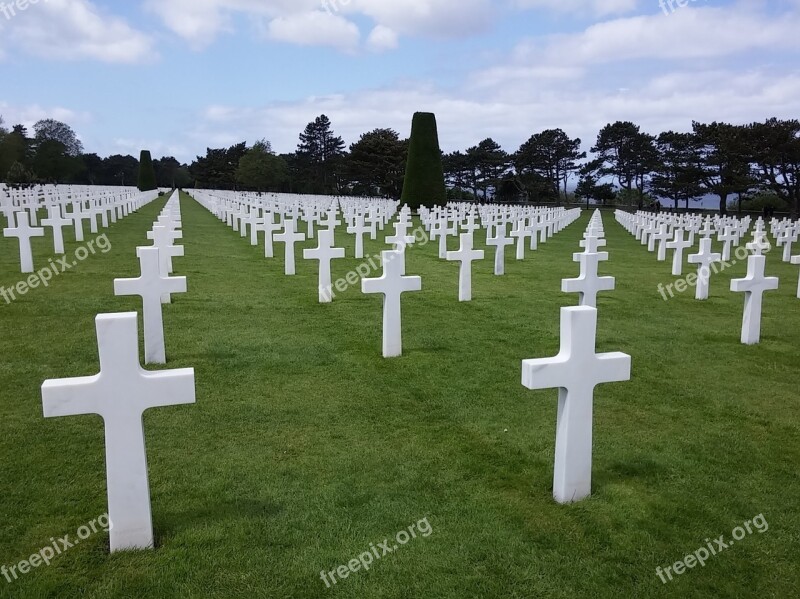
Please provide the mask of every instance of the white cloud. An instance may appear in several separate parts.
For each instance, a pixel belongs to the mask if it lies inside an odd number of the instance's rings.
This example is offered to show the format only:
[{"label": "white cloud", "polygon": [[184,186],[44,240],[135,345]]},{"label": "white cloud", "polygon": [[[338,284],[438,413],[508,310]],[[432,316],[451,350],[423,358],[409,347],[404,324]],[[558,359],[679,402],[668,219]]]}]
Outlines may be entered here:
[{"label": "white cloud", "polygon": [[37,121],[50,118],[64,122],[75,128],[80,125],[90,124],[92,117],[88,112],[80,112],[60,106],[46,107],[36,104],[20,106],[0,101],[0,114],[3,118],[5,127],[9,128],[14,125],[21,124],[25,126],[32,135],[33,126]]},{"label": "white cloud", "polygon": [[543,44],[535,41],[521,44],[514,55],[518,62],[530,61],[550,65],[588,65],[638,59],[678,60],[685,59],[718,58],[756,50],[774,50],[778,48],[800,49],[800,38],[796,35],[800,22],[798,13],[787,13],[780,18],[730,6],[725,8],[684,8],[667,17],[663,13],[611,20],[593,25],[581,33],[555,36]]},{"label": "white cloud", "polygon": [[[491,24],[494,13],[501,11],[503,7],[492,7],[488,0],[312,0],[145,0],[145,7],[158,16],[168,28],[182,37],[197,49],[205,47],[221,34],[233,31],[233,16],[240,13],[268,22],[267,29],[275,34],[270,37],[281,41],[307,45],[314,39],[312,33],[301,31],[298,27],[304,23],[320,27],[327,24],[323,31],[338,41],[333,45],[329,37],[321,44],[347,48],[336,35],[350,41],[357,26],[349,18],[367,17],[378,28],[368,40],[369,49],[393,47],[389,29],[397,35],[422,35],[437,38],[465,37],[487,29]],[[321,19],[320,14],[330,18],[336,17],[336,21]],[[345,29],[343,23],[345,19],[351,24]]]},{"label": "white cloud", "polygon": [[86,59],[112,63],[134,63],[155,57],[152,39],[147,35],[132,28],[122,19],[104,14],[89,0],[50,0],[33,4],[6,21],[0,34],[0,45],[7,55],[20,51],[53,60],[82,60]]},{"label": "white cloud", "polygon": [[355,49],[358,45],[360,40],[360,34],[357,26],[340,16],[318,11],[277,18],[270,21],[267,27],[267,36],[273,40],[308,46],[313,45],[331,46],[346,51]]},{"label": "white cloud", "polygon": [[397,48],[399,44],[398,34],[391,29],[382,25],[378,25],[373,29],[368,38],[367,43],[367,47],[374,52],[380,52]]},{"label": "white cloud", "polygon": [[581,137],[587,150],[604,124],[618,120],[632,120],[653,134],[670,129],[690,131],[692,120],[708,121],[719,120],[744,123],[769,117],[794,118],[800,109],[800,75],[782,76],[778,73],[740,72],[724,69],[707,70],[678,70],[649,78],[645,77],[635,92],[621,93],[618,88],[587,87],[575,94],[570,86],[550,88],[546,93],[510,94],[500,90],[485,98],[479,99],[461,90],[446,92],[432,85],[402,86],[392,89],[363,91],[351,94],[309,98],[302,101],[258,107],[213,106],[198,117],[199,124],[185,145],[223,147],[246,139],[251,143],[265,134],[279,153],[295,150],[300,130],[322,112],[331,118],[334,129],[348,144],[357,140],[360,134],[378,127],[393,127],[403,136],[408,136],[413,112],[421,109],[437,113],[441,141],[444,151],[463,149],[491,136],[512,152],[532,134],[547,128],[560,127],[573,137]]},{"label": "white cloud", "polygon": [[[587,15],[605,16],[632,12],[638,7],[638,0],[513,0],[516,7],[524,9],[542,9],[582,16]],[[658,0],[652,0],[655,4]]]}]

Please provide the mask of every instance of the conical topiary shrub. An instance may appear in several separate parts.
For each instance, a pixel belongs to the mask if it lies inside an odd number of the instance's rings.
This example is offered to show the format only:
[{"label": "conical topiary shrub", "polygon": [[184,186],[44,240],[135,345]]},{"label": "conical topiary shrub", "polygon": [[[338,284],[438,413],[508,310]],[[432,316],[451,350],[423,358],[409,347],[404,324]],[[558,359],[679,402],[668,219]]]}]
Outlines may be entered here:
[{"label": "conical topiary shrub", "polygon": [[140,156],[138,183],[139,191],[149,191],[157,188],[156,177],[151,155],[149,151],[143,150]]},{"label": "conical topiary shrub", "polygon": [[401,201],[413,209],[417,209],[421,206],[445,205],[447,198],[441,152],[439,144],[438,133],[435,114],[431,113],[423,113],[419,112],[414,114],[407,161],[405,179]]}]

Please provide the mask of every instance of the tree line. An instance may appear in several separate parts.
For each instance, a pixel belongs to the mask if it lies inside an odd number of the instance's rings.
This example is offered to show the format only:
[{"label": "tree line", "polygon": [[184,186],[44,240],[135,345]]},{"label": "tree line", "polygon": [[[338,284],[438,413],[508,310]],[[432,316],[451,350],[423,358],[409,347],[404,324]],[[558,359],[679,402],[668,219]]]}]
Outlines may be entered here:
[{"label": "tree line", "polygon": [[[668,131],[652,136],[630,121],[620,121],[604,126],[588,153],[582,150],[582,141],[557,128],[535,133],[514,152],[507,152],[491,137],[472,147],[442,155],[449,198],[460,200],[551,203],[591,200],[600,203],[646,207],[659,202],[690,208],[690,203],[710,195],[718,197],[721,212],[726,213],[730,201],[739,208],[760,209],[767,203],[775,210],[800,214],[800,121],[774,118],[746,125],[693,122],[691,132]],[[209,149],[190,164],[182,164],[172,156],[153,161],[158,186],[345,195],[376,195],[394,198],[401,197],[409,142],[392,129],[381,128],[365,133],[348,148],[342,138],[334,133],[329,117],[321,114],[300,133],[296,152],[277,155],[265,138],[248,147],[245,141],[227,148]],[[37,122],[31,136],[22,124],[6,130],[0,116],[0,179],[13,186],[41,183],[72,183],[106,185],[136,184],[139,161],[132,156],[115,155],[104,158],[84,152],[81,143],[69,125],[50,119]]]}]

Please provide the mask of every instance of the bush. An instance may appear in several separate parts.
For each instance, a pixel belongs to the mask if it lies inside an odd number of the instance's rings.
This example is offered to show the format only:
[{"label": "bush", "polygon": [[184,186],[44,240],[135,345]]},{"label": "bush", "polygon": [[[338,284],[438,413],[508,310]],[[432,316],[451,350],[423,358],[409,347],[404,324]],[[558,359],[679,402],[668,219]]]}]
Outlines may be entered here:
[{"label": "bush", "polygon": [[140,156],[138,183],[139,191],[149,191],[157,189],[155,169],[154,168],[151,155],[149,151],[143,150]]},{"label": "bush", "polygon": [[447,193],[445,184],[441,150],[439,144],[436,118],[433,113],[417,113],[413,117],[406,172],[401,201],[413,209],[418,209],[421,205],[432,206],[436,204],[443,205],[447,202]]}]

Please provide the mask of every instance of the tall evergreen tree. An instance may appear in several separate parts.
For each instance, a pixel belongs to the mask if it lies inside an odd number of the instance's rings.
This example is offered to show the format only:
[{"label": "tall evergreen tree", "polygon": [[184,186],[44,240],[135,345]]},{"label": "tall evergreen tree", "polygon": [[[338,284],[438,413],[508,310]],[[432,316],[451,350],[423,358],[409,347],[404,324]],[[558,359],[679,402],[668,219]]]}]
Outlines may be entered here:
[{"label": "tall evergreen tree", "polygon": [[448,199],[445,185],[441,149],[440,151],[436,118],[433,113],[425,113],[417,112],[413,118],[406,172],[401,201],[412,208],[418,208],[422,205],[431,206],[435,204],[444,205]]},{"label": "tall evergreen tree", "polygon": [[150,191],[156,189],[157,185],[155,172],[150,151],[146,150],[142,150],[140,156],[138,182],[138,187],[140,191]]},{"label": "tall evergreen tree", "polygon": [[340,193],[339,175],[343,166],[343,159],[346,145],[342,138],[334,134],[330,119],[323,114],[307,125],[305,129],[300,135],[300,142],[297,149],[297,154],[302,173],[306,178],[310,188],[307,190],[313,193]]}]

